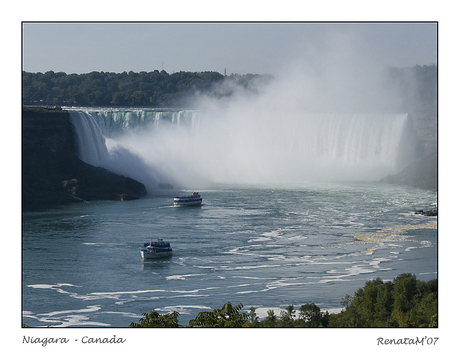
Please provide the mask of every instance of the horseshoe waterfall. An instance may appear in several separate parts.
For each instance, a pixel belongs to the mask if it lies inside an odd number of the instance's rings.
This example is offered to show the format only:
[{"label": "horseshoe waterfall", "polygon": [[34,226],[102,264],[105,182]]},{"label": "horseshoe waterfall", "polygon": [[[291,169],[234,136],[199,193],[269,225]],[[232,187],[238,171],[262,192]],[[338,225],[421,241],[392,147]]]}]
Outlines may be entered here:
[{"label": "horseshoe waterfall", "polygon": [[243,112],[222,112],[162,109],[110,109],[71,108],[69,112],[75,129],[79,158],[90,164],[103,167],[120,174],[131,177],[144,183],[149,191],[157,190],[158,184],[167,183],[177,187],[209,187],[215,184],[255,184],[264,183],[279,184],[321,181],[376,181],[389,174],[397,173],[416,158],[418,140],[409,115],[404,113],[394,114],[357,114],[280,112],[248,114]]}]

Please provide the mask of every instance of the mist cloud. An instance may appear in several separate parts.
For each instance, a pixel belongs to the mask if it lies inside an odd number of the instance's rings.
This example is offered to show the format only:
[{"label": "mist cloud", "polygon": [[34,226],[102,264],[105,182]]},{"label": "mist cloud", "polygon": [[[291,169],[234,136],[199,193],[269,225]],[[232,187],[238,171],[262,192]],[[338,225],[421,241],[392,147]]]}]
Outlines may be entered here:
[{"label": "mist cloud", "polygon": [[[130,132],[114,140],[126,150],[115,148],[111,150],[118,163],[136,175],[143,174],[143,181],[149,183],[168,182],[180,187],[204,188],[219,183],[237,184],[278,183],[313,181],[360,180],[378,180],[389,173],[397,172],[403,164],[396,164],[406,121],[405,116],[386,116],[382,113],[402,113],[400,97],[386,85],[386,68],[361,49],[359,40],[349,34],[328,33],[328,41],[317,47],[304,47],[303,55],[295,57],[278,72],[270,81],[255,85],[248,89],[227,79],[215,86],[215,90],[207,95],[195,96],[195,108],[199,111],[191,124],[146,126],[142,131]],[[135,154],[130,161],[125,160],[128,153]]]}]

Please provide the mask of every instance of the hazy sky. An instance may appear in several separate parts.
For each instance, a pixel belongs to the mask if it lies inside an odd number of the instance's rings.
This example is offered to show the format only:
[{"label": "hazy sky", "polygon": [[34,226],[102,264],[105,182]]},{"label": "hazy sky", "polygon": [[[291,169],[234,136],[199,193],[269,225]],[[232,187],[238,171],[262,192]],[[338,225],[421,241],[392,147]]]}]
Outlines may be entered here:
[{"label": "hazy sky", "polygon": [[261,74],[270,73],[275,74],[289,66],[293,61],[305,61],[330,55],[341,55],[345,57],[366,57],[380,65],[400,67],[411,67],[417,64],[426,65],[437,63],[437,23],[376,23],[291,23],[144,23],[140,22],[122,23],[38,23],[24,22],[23,27],[23,70],[30,72],[62,71],[68,73],[85,73],[93,71],[104,71],[109,72],[166,70],[169,74],[175,71],[213,71],[242,74],[251,73]]}]

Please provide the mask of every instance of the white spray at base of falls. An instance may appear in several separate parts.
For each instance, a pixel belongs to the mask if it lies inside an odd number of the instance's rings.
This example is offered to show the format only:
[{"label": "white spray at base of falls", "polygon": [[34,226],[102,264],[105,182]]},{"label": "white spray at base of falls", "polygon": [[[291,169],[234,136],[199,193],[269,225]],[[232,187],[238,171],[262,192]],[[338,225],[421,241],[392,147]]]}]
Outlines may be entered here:
[{"label": "white spray at base of falls", "polygon": [[407,114],[368,114],[296,113],[288,110],[285,114],[249,114],[235,110],[217,113],[213,111],[204,112],[145,109],[108,109],[70,109],[71,119],[76,129],[79,158],[90,164],[104,167],[119,174],[131,177],[145,184],[149,192],[158,188],[158,183],[170,183],[176,187],[193,188],[206,188],[218,183],[236,184],[291,183],[314,181],[373,181],[400,170],[415,157],[415,140]]}]

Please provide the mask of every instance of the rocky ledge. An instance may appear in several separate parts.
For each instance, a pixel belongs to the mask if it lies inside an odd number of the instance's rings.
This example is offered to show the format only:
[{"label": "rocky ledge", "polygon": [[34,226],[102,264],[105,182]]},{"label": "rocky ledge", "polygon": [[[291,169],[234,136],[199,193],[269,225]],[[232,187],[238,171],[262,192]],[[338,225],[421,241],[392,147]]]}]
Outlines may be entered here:
[{"label": "rocky ledge", "polygon": [[419,210],[420,211],[416,211],[415,214],[417,214],[427,216],[436,216],[438,215],[438,211],[436,210],[431,210],[427,211]]},{"label": "rocky ledge", "polygon": [[52,109],[40,108],[23,108],[22,115],[22,196],[23,210],[39,210],[69,203],[93,200],[128,200],[137,199],[147,194],[144,185],[133,179],[113,173],[103,168],[92,166],[80,160],[75,152],[75,141],[73,127],[70,122],[68,112],[57,108]]}]

